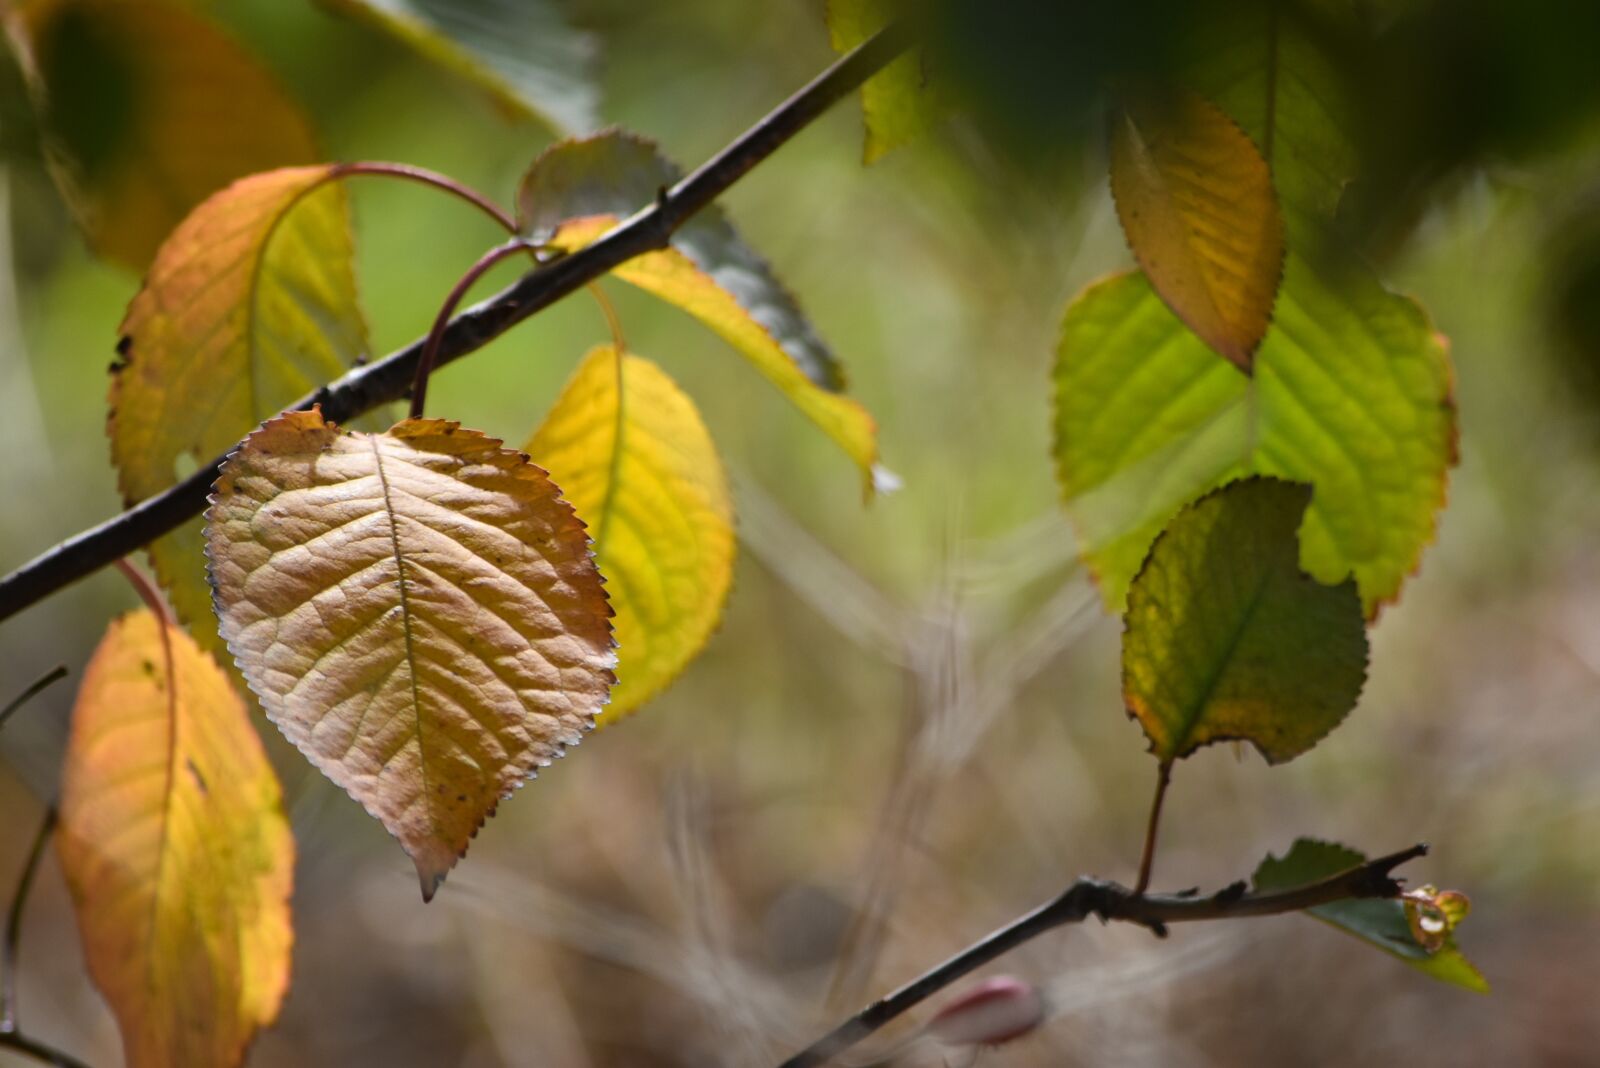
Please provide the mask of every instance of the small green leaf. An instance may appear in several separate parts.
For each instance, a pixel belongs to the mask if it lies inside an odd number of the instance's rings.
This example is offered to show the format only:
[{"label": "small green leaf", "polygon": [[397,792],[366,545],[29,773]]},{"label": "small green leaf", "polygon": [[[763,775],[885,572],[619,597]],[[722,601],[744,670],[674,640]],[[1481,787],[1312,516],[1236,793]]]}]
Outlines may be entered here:
[{"label": "small green leaf", "polygon": [[[1388,952],[1433,978],[1481,993],[1489,992],[1487,981],[1456,947],[1453,938],[1446,938],[1438,951],[1431,953],[1414,939],[1402,904],[1399,900],[1353,899],[1310,908],[1308,914]],[[1367,859],[1362,853],[1331,843],[1301,837],[1281,859],[1271,855],[1264,859],[1253,876],[1255,892],[1287,890],[1314,882],[1362,864]]]},{"label": "small green leaf", "polygon": [[539,120],[561,133],[586,132],[597,127],[599,94],[592,68],[596,48],[592,36],[569,25],[557,5],[547,0],[318,0],[323,6],[388,33],[434,64],[483,89],[505,112]]},{"label": "small green leaf", "polygon": [[1359,696],[1365,677],[1367,646],[1359,599],[1353,581],[1326,587],[1299,570],[1296,531],[1312,494],[1309,486],[1256,477],[1229,484],[1181,511],[1157,540],[1130,590],[1123,645],[1123,690],[1128,711],[1144,728],[1155,756],[1166,765],[1209,743],[1227,739],[1251,741],[1270,763],[1282,763],[1311,748],[1343,719]]}]

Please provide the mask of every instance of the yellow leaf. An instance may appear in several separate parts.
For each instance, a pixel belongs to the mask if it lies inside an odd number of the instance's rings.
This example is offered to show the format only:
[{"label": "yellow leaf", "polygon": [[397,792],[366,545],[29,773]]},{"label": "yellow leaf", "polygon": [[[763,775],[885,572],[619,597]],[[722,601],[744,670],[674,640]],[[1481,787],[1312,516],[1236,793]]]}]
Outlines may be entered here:
[{"label": "yellow leaf", "polygon": [[427,900],[497,804],[590,730],[614,679],[610,611],[583,525],[542,471],[496,440],[441,420],[406,420],[382,435],[343,430],[313,411],[283,414],[250,436],[224,466],[206,516],[208,552],[221,633],[268,715],[316,767],[355,798],[397,838],[415,863]]},{"label": "yellow leaf", "polygon": [[[615,276],[677,306],[703,322],[745,357],[794,404],[797,408],[844,450],[862,472],[865,489],[870,493],[878,476],[876,422],[863,406],[852,398],[817,387],[760,322],[749,314],[731,292],[677,248],[670,248],[633,258],[614,270]],[[613,216],[595,216],[574,220],[562,226],[551,241],[560,248],[576,249],[593,242],[619,221]]]},{"label": "yellow leaf", "polygon": [[1110,184],[1129,246],[1156,292],[1181,320],[1215,351],[1248,372],[1255,352],[1267,330],[1284,265],[1284,229],[1268,164],[1248,135],[1214,104],[1189,91],[1162,98],[1136,100],[1117,112],[1112,119]]},{"label": "yellow leaf", "polygon": [[[337,377],[366,352],[366,330],[357,302],[347,200],[331,166],[283,169],[245,179],[208,199],[165,242],[123,323],[122,361],[112,382],[108,428],[121,493],[129,506],[163,491],[314,388]],[[197,518],[149,546],[153,567],[180,619],[189,624],[203,647],[220,653],[204,570],[202,527]]]},{"label": "yellow leaf", "polygon": [[717,625],[731,581],[735,547],[730,500],[721,461],[693,403],[661,368],[647,359],[602,345],[589,353],[526,448],[532,459],[546,468],[593,534],[597,556],[615,612],[619,680],[605,715],[607,722],[637,708],[670,683],[703,647]]},{"label": "yellow leaf", "polygon": [[293,842],[282,809],[280,788],[241,699],[217,664],[177,628],[165,626],[147,610],[114,621],[87,668],[76,703],[64,767],[58,851],[76,909],[90,974],[118,1017],[129,1068],[223,1068],[239,1064],[256,1031],[274,1020],[288,984],[292,937],[289,903],[293,869]]},{"label": "yellow leaf", "polygon": [[18,6],[8,21],[40,110],[58,182],[99,255],[143,271],[170,230],[202,200],[238,177],[277,167],[315,162],[320,156],[308,122],[266,69],[230,36],[194,11],[165,0],[39,0]]},{"label": "yellow leaf", "polygon": [[[700,211],[673,235],[669,249],[643,254],[615,269],[616,276],[678,307],[701,320],[745,357],[858,464],[868,493],[894,476],[877,468],[876,423],[860,404],[839,394],[846,387],[842,367],[764,260],[746,244],[714,204]],[[543,152],[522,179],[518,193],[519,228],[529,239],[571,251],[589,244],[682,176],[647,139],[615,130],[561,142]]]}]

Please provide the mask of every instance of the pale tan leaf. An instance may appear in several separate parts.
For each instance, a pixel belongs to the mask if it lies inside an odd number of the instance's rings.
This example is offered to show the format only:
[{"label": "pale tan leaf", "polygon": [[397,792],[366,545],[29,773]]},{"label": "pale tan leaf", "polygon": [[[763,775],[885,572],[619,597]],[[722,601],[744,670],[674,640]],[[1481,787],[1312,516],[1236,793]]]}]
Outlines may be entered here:
[{"label": "pale tan leaf", "polygon": [[221,633],[270,718],[315,766],[354,797],[397,838],[415,863],[427,900],[499,802],[590,730],[613,682],[611,614],[583,525],[542,470],[494,439],[442,420],[406,420],[382,435],[343,430],[313,412],[285,413],[251,435],[225,465],[207,514],[207,543]]}]

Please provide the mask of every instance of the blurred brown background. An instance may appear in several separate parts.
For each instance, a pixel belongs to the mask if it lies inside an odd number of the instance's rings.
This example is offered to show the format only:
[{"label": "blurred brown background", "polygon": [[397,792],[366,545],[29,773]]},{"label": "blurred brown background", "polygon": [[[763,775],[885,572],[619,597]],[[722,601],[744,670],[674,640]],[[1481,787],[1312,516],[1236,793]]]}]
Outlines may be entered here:
[{"label": "blurred brown background", "polygon": [[[1078,566],[1051,472],[1047,377],[1060,310],[1083,283],[1129,262],[1093,151],[1022,175],[960,127],[863,170],[858,108],[840,106],[729,194],[733,218],[797,293],[883,426],[883,454],[906,488],[865,508],[850,464],[721,342],[681,315],[613,285],[633,347],[664,364],[699,402],[735,480],[741,540],[735,588],[719,635],[675,687],[634,718],[601,731],[502,808],[430,906],[420,903],[410,862],[384,832],[262,724],[282,776],[298,843],[295,980],[279,1024],[256,1043],[254,1066],[769,1065],[840,1016],[1057,891],[1079,872],[1131,879],[1155,770],[1117,695],[1118,629]],[[1464,177],[1433,203],[1387,270],[1393,284],[1420,297],[1455,344],[1463,436],[1438,543],[1374,633],[1373,678],[1345,727],[1281,770],[1218,746],[1177,769],[1156,870],[1158,887],[1218,886],[1307,833],[1379,853],[1427,839],[1435,852],[1405,874],[1469,892],[1475,908],[1459,940],[1495,988],[1487,999],[1443,986],[1304,917],[1179,929],[1164,943],[1136,930],[1089,925],[1044,937],[996,967],[1045,986],[1056,1014],[1040,1033],[982,1057],[983,1065],[1600,1065],[1600,423],[1549,323],[1548,239],[1564,207],[1581,203],[1594,140],[1583,135],[1549,165]],[[117,510],[104,433],[106,367],[135,277],[91,258],[40,173],[18,163],[0,177],[1,568]],[[331,157],[395,159],[446,170],[504,199],[549,134],[502,118],[477,94],[363,30],[297,0],[239,0],[214,6],[311,110]],[[607,1],[581,13],[602,40],[605,118],[655,137],[679,163],[695,164],[830,61],[817,5],[803,0]],[[497,236],[465,208],[412,186],[354,186],[364,296],[379,354],[422,334],[450,283]],[[436,378],[429,410],[522,442],[604,322],[581,296],[560,305]],[[63,883],[50,860],[35,891],[23,944],[22,1011],[30,1031],[101,1066],[120,1063],[115,1025],[87,981]],[[112,615],[135,604],[125,582],[108,570],[0,627],[0,697],[62,660],[77,674]],[[56,780],[73,683],[53,688],[0,733],[0,886],[9,887]],[[898,1053],[902,1064],[945,1063],[925,1044]],[[870,1064],[894,1035],[847,1062]]]}]

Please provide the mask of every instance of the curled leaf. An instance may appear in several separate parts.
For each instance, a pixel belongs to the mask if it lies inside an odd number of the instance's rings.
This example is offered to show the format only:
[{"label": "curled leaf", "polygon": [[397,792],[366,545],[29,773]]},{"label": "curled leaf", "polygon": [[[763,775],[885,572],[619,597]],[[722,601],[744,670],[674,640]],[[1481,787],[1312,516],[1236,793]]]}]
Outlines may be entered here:
[{"label": "curled leaf", "polygon": [[596,554],[615,613],[619,679],[604,717],[608,721],[636,709],[672,681],[699,652],[717,625],[731,582],[735,545],[732,508],[721,461],[693,402],[661,368],[647,359],[602,345],[588,354],[525,449],[533,460],[548,470],[594,537]]},{"label": "curled leaf", "polygon": [[283,813],[280,787],[239,696],[217,664],[181,631],[140,610],[114,622],[93,656],[78,694],[64,766],[58,850],[75,906],[90,973],[116,1014],[130,1068],[230,1068],[241,1063],[255,1032],[275,1019],[288,983],[292,932],[288,900],[293,874],[293,842]]},{"label": "curled leaf", "polygon": [[[245,178],[205,201],[166,240],[122,323],[121,361],[112,381],[108,430],[121,493],[129,507],[162,492],[317,386],[336,378],[367,351],[366,328],[358,303],[346,196],[329,165],[282,169]],[[204,570],[202,525],[197,518],[151,544],[149,551],[155,572],[180,618],[191,626],[202,646],[220,652]]]},{"label": "curled leaf", "polygon": [[1297,531],[1311,495],[1310,487],[1257,476],[1222,487],[1181,511],[1156,541],[1130,589],[1123,642],[1123,688],[1127,709],[1149,736],[1152,753],[1165,765],[1221,739],[1250,741],[1271,764],[1284,762],[1311,748],[1343,719],[1357,701],[1365,679],[1368,643],[1354,582],[1328,587],[1300,571]]},{"label": "curled leaf", "polygon": [[[878,448],[875,421],[859,403],[842,395],[844,375],[836,359],[766,263],[739,237],[714,205],[702,210],[678,231],[668,249],[635,257],[613,271],[619,278],[677,306],[704,323],[737,350],[855,461],[871,491]],[[681,173],[645,140],[613,130],[590,138],[563,142],[546,151],[523,178],[518,197],[520,226],[528,237],[569,251],[587,245],[677,181]]]},{"label": "curled leaf", "polygon": [[222,635],[268,715],[317,768],[354,797],[398,839],[415,864],[427,900],[499,802],[590,730],[614,680],[610,612],[582,524],[541,469],[489,437],[441,420],[406,420],[382,435],[343,430],[313,412],[285,413],[248,437],[224,467],[207,513],[207,545]]},{"label": "curled leaf", "polygon": [[[1448,929],[1432,948],[1415,938],[1403,904],[1399,900],[1354,899],[1308,908],[1307,914],[1387,952],[1434,979],[1480,993],[1490,990],[1483,976],[1455,946],[1453,932]],[[1282,858],[1269,855],[1260,864],[1252,880],[1257,892],[1288,890],[1332,876],[1366,862],[1364,854],[1337,844],[1301,837]],[[1462,903],[1453,899],[1440,909],[1446,911],[1457,910]]]}]

